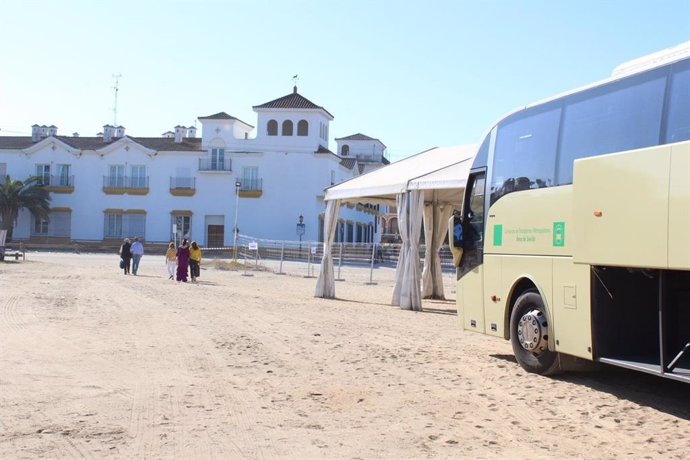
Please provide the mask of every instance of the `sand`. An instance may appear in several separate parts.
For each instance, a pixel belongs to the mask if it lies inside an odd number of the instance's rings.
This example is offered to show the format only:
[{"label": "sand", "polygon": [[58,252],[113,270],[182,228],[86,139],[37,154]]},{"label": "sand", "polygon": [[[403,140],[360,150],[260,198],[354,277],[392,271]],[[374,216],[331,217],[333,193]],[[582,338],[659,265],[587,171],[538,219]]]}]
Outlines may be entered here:
[{"label": "sand", "polygon": [[460,331],[453,301],[424,301],[425,312],[408,312],[389,305],[393,278],[383,269],[377,272],[378,285],[364,284],[370,275],[367,269],[350,269],[346,281],[337,283],[338,301],[313,298],[315,279],[267,272],[222,271],[206,263],[198,285],[168,281],[162,256],[144,256],[139,276],[124,276],[117,268],[116,257],[108,255],[29,253],[26,262],[0,264],[0,458],[179,458],[256,459],[549,458],[687,458],[690,434],[690,385],[609,367],[592,372],[549,378],[525,373],[514,361],[508,341]]}]

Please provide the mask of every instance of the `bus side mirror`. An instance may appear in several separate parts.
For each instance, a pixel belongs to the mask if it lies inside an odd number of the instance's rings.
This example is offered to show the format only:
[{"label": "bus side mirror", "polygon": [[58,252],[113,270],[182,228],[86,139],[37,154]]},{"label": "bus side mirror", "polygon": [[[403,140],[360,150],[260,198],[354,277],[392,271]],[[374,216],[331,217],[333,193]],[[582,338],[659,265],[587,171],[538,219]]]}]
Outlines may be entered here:
[{"label": "bus side mirror", "polygon": [[462,216],[454,215],[450,217],[448,223],[449,247],[453,257],[454,266],[459,267],[463,251],[463,235]]}]

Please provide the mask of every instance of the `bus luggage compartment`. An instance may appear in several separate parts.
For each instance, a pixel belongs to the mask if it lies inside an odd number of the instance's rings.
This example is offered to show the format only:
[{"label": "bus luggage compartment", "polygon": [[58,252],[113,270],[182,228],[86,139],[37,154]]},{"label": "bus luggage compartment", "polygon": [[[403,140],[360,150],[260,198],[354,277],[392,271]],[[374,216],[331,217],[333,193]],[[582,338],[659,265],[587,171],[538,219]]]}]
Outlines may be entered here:
[{"label": "bus luggage compartment", "polygon": [[574,262],[593,265],[686,270],[690,269],[690,243],[686,233],[690,225],[690,181],[687,176],[690,169],[690,142],[685,142],[672,146],[662,146],[576,160],[574,164],[573,203]]}]

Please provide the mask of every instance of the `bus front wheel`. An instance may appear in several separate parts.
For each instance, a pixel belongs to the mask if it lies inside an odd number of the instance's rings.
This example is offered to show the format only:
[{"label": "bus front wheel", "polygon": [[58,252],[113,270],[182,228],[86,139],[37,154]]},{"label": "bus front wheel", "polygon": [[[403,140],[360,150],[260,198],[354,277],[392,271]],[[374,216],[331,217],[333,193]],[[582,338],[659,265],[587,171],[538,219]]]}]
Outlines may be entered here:
[{"label": "bus front wheel", "polygon": [[536,290],[528,290],[518,297],[514,305],[510,321],[510,338],[514,354],[518,363],[528,372],[544,375],[552,375],[560,372],[558,353],[548,349],[549,329],[544,302]]}]

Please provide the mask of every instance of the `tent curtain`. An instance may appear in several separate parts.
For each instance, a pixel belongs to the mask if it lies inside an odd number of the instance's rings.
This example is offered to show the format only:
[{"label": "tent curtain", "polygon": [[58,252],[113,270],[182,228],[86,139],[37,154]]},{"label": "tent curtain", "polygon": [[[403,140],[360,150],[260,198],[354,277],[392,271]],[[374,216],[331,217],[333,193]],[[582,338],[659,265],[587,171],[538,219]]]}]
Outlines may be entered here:
[{"label": "tent curtain", "polygon": [[425,251],[424,266],[422,274],[422,298],[445,299],[444,293],[442,272],[439,251],[444,241],[447,231],[447,222],[453,211],[453,206],[447,204],[439,205],[435,199],[434,202],[424,207],[424,227],[426,247]]},{"label": "tent curtain", "polygon": [[324,220],[324,245],[322,261],[315,291],[315,297],[326,298],[330,299],[335,298],[335,286],[333,260],[331,253],[338,217],[340,205],[340,200],[329,200],[327,204]]},{"label": "tent curtain", "polygon": [[402,241],[401,253],[396,270],[396,281],[393,296],[393,305],[399,305],[401,309],[421,311],[421,293],[420,286],[421,276],[419,254],[419,241],[420,237],[424,204],[424,191],[414,190],[400,196],[398,203],[398,216]]},{"label": "tent curtain", "polygon": [[404,267],[406,263],[406,259],[408,252],[409,239],[408,236],[407,216],[408,194],[404,193],[396,195],[396,200],[398,223],[398,229],[402,243],[396,267],[395,278],[395,282],[392,299],[392,305],[400,305],[400,300],[403,283],[403,277]]}]

